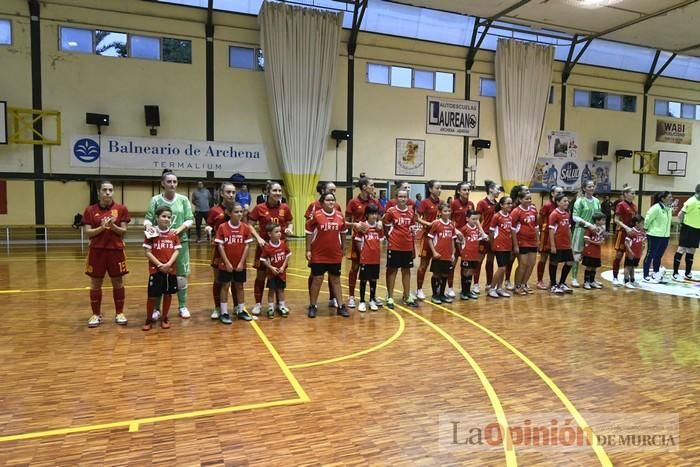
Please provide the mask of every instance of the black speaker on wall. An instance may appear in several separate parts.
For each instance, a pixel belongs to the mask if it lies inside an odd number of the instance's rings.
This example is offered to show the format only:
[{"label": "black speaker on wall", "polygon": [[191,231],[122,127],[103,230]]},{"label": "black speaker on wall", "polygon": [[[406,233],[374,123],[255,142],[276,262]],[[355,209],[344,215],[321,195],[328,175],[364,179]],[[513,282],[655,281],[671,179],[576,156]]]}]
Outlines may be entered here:
[{"label": "black speaker on wall", "polygon": [[596,155],[599,156],[607,156],[609,152],[609,141],[597,141],[596,148]]},{"label": "black speaker on wall", "polygon": [[144,105],[145,117],[146,127],[160,127],[159,106],[155,105]]},{"label": "black speaker on wall", "polygon": [[90,113],[86,113],[86,124],[91,125],[105,126],[109,126],[109,115],[105,114]]}]

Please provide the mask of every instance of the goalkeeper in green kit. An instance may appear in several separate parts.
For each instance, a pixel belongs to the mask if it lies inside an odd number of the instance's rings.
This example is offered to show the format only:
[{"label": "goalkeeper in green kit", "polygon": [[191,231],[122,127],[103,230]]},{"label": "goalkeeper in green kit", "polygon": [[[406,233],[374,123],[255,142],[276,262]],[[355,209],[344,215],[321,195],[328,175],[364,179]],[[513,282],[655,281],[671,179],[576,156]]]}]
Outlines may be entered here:
[{"label": "goalkeeper in green kit", "polygon": [[582,259],[582,254],[584,247],[584,237],[586,229],[591,228],[597,228],[592,222],[593,214],[601,212],[601,205],[599,200],[594,195],[596,187],[594,181],[589,180],[582,183],[582,192],[577,198],[574,204],[572,216],[572,220],[576,225],[572,237],[572,248],[574,255],[574,263],[572,269],[572,287],[579,287],[580,285],[577,280],[578,267]]}]

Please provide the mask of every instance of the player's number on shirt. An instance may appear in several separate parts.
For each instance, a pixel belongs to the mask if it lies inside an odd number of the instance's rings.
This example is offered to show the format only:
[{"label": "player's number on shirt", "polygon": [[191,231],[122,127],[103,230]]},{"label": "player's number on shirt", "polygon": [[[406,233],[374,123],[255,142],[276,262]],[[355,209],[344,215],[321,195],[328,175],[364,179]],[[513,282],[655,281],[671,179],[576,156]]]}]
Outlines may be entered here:
[{"label": "player's number on shirt", "polygon": [[123,261],[118,263],[119,270],[121,273],[125,273],[127,272],[127,268],[126,261]]}]

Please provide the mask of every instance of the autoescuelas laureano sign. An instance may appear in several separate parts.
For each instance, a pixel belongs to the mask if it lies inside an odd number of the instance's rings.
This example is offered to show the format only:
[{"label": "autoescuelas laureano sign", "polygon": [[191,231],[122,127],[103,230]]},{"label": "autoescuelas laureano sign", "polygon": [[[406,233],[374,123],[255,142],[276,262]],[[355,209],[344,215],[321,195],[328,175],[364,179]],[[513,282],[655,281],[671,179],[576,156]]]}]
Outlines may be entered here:
[{"label": "autoescuelas laureano sign", "polygon": [[427,116],[426,133],[473,137],[479,137],[479,119],[480,103],[476,101],[449,99],[427,96]]}]

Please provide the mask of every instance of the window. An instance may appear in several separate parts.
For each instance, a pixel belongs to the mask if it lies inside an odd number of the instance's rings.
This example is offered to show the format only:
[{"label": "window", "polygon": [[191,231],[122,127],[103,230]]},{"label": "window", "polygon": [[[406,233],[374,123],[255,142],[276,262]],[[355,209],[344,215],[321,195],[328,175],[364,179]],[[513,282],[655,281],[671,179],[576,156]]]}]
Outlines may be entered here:
[{"label": "window", "polygon": [[92,53],[94,49],[93,44],[93,30],[80,29],[64,27],[60,27],[59,31],[60,37],[60,49],[67,52]]},{"label": "window", "polygon": [[264,58],[261,49],[233,46],[229,48],[229,66],[233,68],[238,68],[252,70],[264,70]]},{"label": "window", "polygon": [[452,73],[427,70],[417,70],[407,67],[368,63],[367,66],[367,82],[375,84],[380,84],[406,88],[412,88],[434,90],[441,92],[454,92],[454,74]]},{"label": "window", "polygon": [[192,60],[192,56],[191,41],[171,38],[162,38],[162,57],[163,61],[170,62],[191,64]]},{"label": "window", "polygon": [[681,103],[677,102],[668,102],[668,116],[671,116],[676,118],[680,118],[681,116]]},{"label": "window", "polygon": [[480,81],[480,95],[487,97],[496,97],[497,89],[496,83],[495,79],[481,78]]},{"label": "window", "polygon": [[385,65],[369,63],[367,69],[367,78],[368,82],[376,84],[382,84],[389,85],[389,66]]},{"label": "window", "polygon": [[97,55],[114,57],[127,57],[127,33],[97,30],[95,32],[95,52]]},{"label": "window", "polygon": [[700,120],[700,105],[696,105],[696,114],[695,118],[696,120]]},{"label": "window", "polygon": [[682,103],[681,113],[681,117],[685,119],[695,119],[696,115],[695,114],[695,105],[687,103]]},{"label": "window", "polygon": [[435,90],[441,92],[454,93],[454,73],[436,72],[436,85]]},{"label": "window", "polygon": [[618,111],[622,110],[622,96],[614,94],[608,94],[606,97],[605,108],[611,110],[616,110]]},{"label": "window", "polygon": [[629,112],[636,112],[636,96],[623,95],[622,98],[622,111]]},{"label": "window", "polygon": [[605,109],[605,98],[606,97],[605,93],[596,91],[590,91],[590,107],[592,108]]},{"label": "window", "polygon": [[574,92],[574,106],[579,107],[590,107],[590,92],[588,91],[576,89]]},{"label": "window", "polygon": [[655,115],[677,118],[680,118],[694,120],[700,120],[700,105],[691,103],[679,102],[656,99],[655,102],[654,111]]},{"label": "window", "polygon": [[669,109],[668,105],[668,101],[662,100],[657,99],[655,102],[655,107],[654,111],[656,115],[666,116],[670,113],[668,113]]},{"label": "window", "polygon": [[431,72],[432,71],[415,70],[414,75],[414,88],[428,89],[433,90],[434,88],[434,83],[435,73]]},{"label": "window", "polygon": [[0,45],[12,45],[12,24],[10,20],[6,19],[0,19]]},{"label": "window", "polygon": [[636,102],[637,96],[629,95],[622,95],[598,91],[593,91],[574,89],[574,107],[585,107],[618,111],[631,112],[636,112]]},{"label": "window", "polygon": [[132,35],[131,38],[131,44],[130,55],[135,58],[139,58],[153,60],[161,60],[161,46],[159,38],[142,36]]},{"label": "window", "polygon": [[554,86],[550,86],[550,90],[548,99],[548,103],[550,104],[554,104],[555,100],[555,94]]},{"label": "window", "polygon": [[412,87],[412,69],[403,67],[392,66],[390,75],[391,79],[391,86],[410,88]]}]

